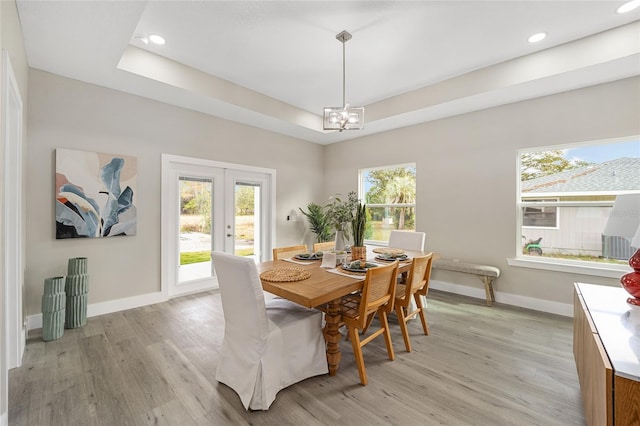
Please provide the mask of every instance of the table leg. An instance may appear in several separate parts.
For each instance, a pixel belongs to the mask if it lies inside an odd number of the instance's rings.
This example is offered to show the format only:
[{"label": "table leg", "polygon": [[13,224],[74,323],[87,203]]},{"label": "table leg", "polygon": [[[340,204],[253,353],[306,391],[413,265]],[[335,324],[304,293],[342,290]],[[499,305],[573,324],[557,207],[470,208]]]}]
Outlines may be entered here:
[{"label": "table leg", "polygon": [[339,366],[341,355],[339,347],[339,343],[341,339],[341,335],[339,332],[339,325],[341,318],[340,307],[341,299],[337,299],[328,303],[327,310],[325,314],[326,330],[325,329],[326,350],[328,367],[329,367],[329,376],[335,376]]}]

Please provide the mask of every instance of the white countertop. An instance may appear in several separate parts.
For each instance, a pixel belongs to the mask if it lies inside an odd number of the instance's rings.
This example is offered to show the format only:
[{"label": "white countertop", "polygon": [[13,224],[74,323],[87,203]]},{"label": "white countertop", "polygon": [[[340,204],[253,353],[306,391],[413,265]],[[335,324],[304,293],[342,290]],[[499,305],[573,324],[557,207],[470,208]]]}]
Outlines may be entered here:
[{"label": "white countertop", "polygon": [[577,285],[591,316],[603,344],[606,350],[616,375],[640,382],[640,307],[629,304],[625,301],[631,296],[621,287],[613,287],[598,285],[579,283]]}]

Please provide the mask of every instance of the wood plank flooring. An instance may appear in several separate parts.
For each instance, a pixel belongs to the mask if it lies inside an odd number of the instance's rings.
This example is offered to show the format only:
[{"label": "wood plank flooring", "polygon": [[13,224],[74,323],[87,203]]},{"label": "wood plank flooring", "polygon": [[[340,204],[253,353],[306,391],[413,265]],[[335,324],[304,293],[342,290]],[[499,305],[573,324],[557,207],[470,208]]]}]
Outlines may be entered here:
[{"label": "wood plank flooring", "polygon": [[257,412],[245,411],[234,391],[214,379],[224,326],[219,292],[209,292],[179,298],[163,303],[88,319],[87,326],[66,331],[61,339],[44,343],[39,330],[33,330],[27,343],[23,366],[9,373],[9,424],[17,426],[74,425],[423,425],[584,425],[582,406],[572,350],[572,319],[502,305],[486,306],[484,301],[431,290],[427,311],[431,335],[423,336],[419,320],[409,323],[413,352],[407,354],[395,316],[390,317],[396,360],[388,361],[383,339],[377,339],[363,348],[369,383],[366,387],[360,385],[349,341],[341,341],[342,359],[338,375],[314,377],[282,390],[269,410]]}]

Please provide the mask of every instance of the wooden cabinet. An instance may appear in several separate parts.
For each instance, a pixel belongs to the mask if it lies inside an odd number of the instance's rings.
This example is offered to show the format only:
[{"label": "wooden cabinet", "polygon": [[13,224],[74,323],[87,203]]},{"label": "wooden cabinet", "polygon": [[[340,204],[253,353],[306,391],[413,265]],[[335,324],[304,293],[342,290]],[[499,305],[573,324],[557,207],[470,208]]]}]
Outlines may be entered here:
[{"label": "wooden cabinet", "polygon": [[580,385],[586,420],[588,425],[613,425],[613,372],[608,357],[581,297],[578,293],[574,293],[574,344],[573,349]]},{"label": "wooden cabinet", "polygon": [[640,323],[636,326],[628,321],[634,312],[640,319],[640,309],[626,304],[627,293],[621,288],[599,286],[577,283],[575,287],[574,300],[574,322],[573,349],[583,401],[587,425],[599,426],[604,425],[615,426],[640,425]]}]

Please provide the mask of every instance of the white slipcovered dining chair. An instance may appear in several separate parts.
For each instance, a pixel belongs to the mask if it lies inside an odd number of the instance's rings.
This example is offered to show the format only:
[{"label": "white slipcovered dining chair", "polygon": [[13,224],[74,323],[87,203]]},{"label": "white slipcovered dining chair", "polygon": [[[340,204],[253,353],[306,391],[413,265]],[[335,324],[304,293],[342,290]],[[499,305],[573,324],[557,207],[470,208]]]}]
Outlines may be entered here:
[{"label": "white slipcovered dining chair", "polygon": [[394,248],[399,248],[407,250],[424,251],[424,249],[426,234],[423,232],[392,230],[389,237],[388,246]]},{"label": "white slipcovered dining chair", "polygon": [[216,372],[216,380],[232,388],[239,396],[245,409],[267,410],[280,390],[309,377],[328,373],[324,338],[322,332],[322,313],[280,298],[265,300],[256,264],[252,258],[236,256],[220,252],[213,252],[212,256],[219,285],[225,322],[224,336]]}]

